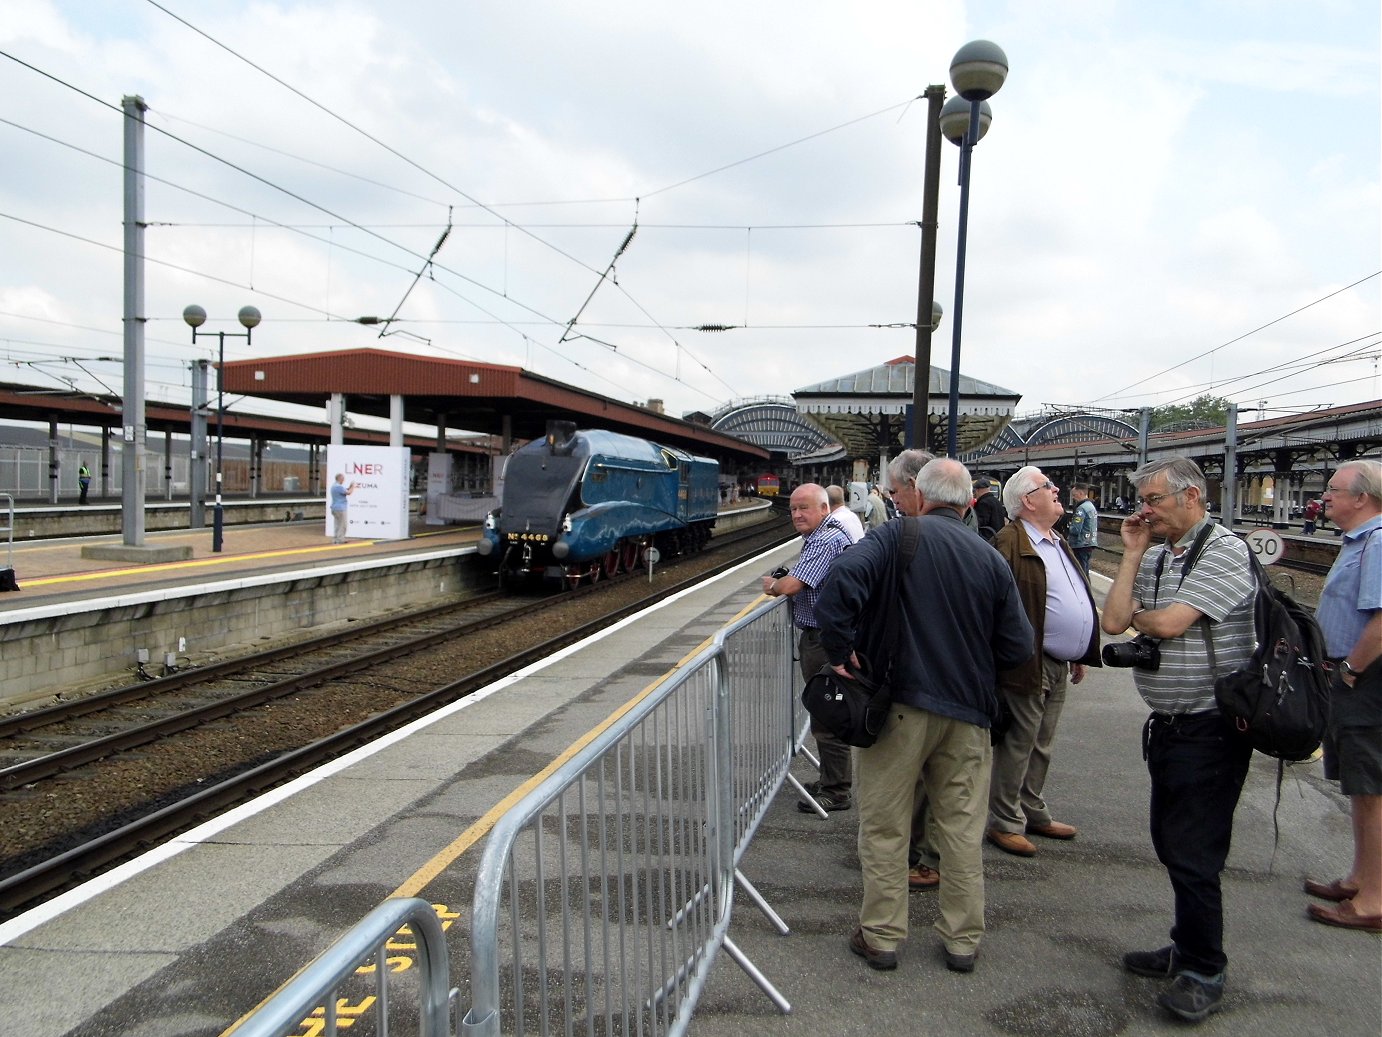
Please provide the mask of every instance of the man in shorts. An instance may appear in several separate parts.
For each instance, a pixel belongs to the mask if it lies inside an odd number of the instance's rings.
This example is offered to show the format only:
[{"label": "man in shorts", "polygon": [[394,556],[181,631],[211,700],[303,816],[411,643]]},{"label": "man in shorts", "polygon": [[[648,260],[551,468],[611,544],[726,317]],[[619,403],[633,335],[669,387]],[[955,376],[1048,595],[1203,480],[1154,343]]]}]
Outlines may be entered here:
[{"label": "man in shorts", "polygon": [[1382,933],[1382,460],[1362,459],[1343,462],[1329,481],[1324,498],[1326,515],[1343,533],[1339,554],[1327,577],[1316,614],[1326,640],[1326,649],[1334,665],[1329,726],[1325,742],[1325,777],[1339,781],[1342,792],[1350,798],[1355,860],[1347,877],[1327,882],[1306,879],[1305,892],[1330,903],[1309,905],[1309,917],[1326,925]]}]

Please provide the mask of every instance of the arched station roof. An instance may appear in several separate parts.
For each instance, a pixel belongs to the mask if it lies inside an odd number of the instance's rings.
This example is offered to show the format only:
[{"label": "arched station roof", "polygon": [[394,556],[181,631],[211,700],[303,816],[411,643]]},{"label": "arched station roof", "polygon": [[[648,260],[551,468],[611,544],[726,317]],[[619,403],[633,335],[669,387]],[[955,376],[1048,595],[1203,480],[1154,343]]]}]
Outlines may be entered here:
[{"label": "arched station roof", "polygon": [[[800,388],[792,394],[799,409],[821,423],[855,457],[877,457],[881,448],[901,448],[914,393],[915,358],[907,354],[877,366]],[[1021,394],[1000,386],[961,374],[959,380],[957,447],[962,453],[987,444],[1011,419]],[[932,366],[929,372],[927,422],[930,427],[929,443],[945,442],[947,437],[948,407],[951,372]]]},{"label": "arched station roof", "polygon": [[347,412],[389,419],[391,396],[403,398],[403,420],[525,440],[543,437],[548,420],[571,420],[583,428],[600,428],[654,440],[725,460],[746,463],[766,461],[769,453],[761,447],[710,428],[592,393],[514,366],[416,356],[372,348],[259,358],[225,363],[225,391],[307,406],[323,407],[334,393],[345,395]]},{"label": "arched station roof", "polygon": [[758,398],[729,404],[716,412],[711,421],[712,428],[756,444],[775,454],[785,456],[790,463],[827,463],[845,457],[845,448],[818,424],[799,412],[791,399],[773,398]]}]

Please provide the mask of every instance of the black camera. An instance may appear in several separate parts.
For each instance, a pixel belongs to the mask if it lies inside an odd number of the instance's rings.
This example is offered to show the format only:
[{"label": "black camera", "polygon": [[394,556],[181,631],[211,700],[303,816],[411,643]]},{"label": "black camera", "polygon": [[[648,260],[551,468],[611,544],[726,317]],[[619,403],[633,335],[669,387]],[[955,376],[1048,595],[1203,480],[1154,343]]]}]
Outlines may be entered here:
[{"label": "black camera", "polygon": [[1102,659],[1105,664],[1112,667],[1131,667],[1149,671],[1158,671],[1160,661],[1159,641],[1144,634],[1140,634],[1131,640],[1106,644],[1102,650]]},{"label": "black camera", "polygon": [[771,573],[772,579],[780,579],[789,574],[790,570],[788,567],[780,566]]}]

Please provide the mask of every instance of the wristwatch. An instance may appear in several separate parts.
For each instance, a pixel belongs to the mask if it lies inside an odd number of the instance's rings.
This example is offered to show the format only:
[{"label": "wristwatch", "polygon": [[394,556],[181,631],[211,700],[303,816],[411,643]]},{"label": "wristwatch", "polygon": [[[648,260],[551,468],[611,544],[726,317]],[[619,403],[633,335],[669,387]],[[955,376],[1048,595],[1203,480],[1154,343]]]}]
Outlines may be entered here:
[{"label": "wristwatch", "polygon": [[1360,672],[1352,667],[1346,658],[1339,661],[1339,669],[1344,676],[1356,679],[1360,676]]}]

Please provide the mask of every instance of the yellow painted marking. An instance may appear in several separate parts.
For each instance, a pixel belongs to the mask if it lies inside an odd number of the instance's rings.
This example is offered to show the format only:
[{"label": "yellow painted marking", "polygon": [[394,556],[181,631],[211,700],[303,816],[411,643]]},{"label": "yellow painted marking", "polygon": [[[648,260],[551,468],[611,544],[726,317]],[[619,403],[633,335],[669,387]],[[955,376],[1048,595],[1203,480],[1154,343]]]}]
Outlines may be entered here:
[{"label": "yellow painted marking", "polygon": [[[26,588],[32,587],[99,580],[125,576],[176,571],[186,569],[223,565],[251,560],[257,560],[334,551],[338,552],[353,546],[370,546],[393,541],[369,540],[359,540],[349,544],[329,544],[297,548],[288,548],[259,552],[154,564],[128,568],[96,571],[36,579],[26,579],[23,584]],[[441,534],[434,532],[418,534],[414,539]]]}]

